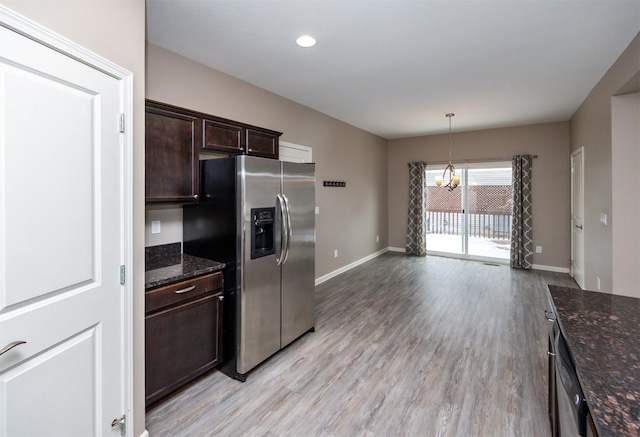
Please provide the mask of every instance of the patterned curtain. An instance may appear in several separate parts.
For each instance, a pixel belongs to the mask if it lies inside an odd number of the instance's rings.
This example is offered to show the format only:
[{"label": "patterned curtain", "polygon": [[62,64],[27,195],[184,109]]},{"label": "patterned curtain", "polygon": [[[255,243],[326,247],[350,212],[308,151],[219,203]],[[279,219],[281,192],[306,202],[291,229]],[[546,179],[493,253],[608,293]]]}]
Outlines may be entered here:
[{"label": "patterned curtain", "polygon": [[406,254],[411,255],[426,256],[426,241],[427,199],[426,162],[412,162],[408,164],[409,170],[409,196],[408,219],[407,237],[406,246]]},{"label": "patterned curtain", "polygon": [[510,264],[512,268],[528,269],[532,268],[533,250],[532,227],[532,206],[531,187],[532,155],[515,155],[512,160],[513,184],[513,201]]}]

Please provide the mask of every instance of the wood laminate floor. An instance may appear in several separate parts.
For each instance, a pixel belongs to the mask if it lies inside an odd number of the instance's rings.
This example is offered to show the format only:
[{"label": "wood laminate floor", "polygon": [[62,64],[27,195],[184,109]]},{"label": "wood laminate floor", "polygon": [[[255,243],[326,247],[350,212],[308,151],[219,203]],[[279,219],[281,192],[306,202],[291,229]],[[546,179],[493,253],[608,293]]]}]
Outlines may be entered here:
[{"label": "wood laminate floor", "polygon": [[147,411],[146,426],[151,436],[436,436],[546,436],[550,435],[547,415],[547,323],[542,313],[547,306],[545,284],[578,287],[567,274],[514,270],[507,267],[432,256],[420,258],[388,253],[317,286],[316,332],[307,334],[251,372],[245,384],[238,382],[217,371],[211,372]]}]

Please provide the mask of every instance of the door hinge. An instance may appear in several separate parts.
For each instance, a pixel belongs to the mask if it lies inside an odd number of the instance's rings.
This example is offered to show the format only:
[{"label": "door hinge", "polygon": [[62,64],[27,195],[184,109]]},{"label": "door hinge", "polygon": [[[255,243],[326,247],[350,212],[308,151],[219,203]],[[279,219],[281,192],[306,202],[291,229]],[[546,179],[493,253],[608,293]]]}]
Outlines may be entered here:
[{"label": "door hinge", "polygon": [[126,275],[125,274],[125,265],[121,265],[120,268],[120,284],[123,285],[125,284]]},{"label": "door hinge", "polygon": [[126,415],[123,415],[119,418],[114,419],[111,423],[111,427],[114,428],[118,426],[120,427],[120,435],[125,437],[126,433]]},{"label": "door hinge", "polygon": [[119,127],[119,131],[122,133],[126,132],[125,131],[125,114],[123,113],[120,114]]}]

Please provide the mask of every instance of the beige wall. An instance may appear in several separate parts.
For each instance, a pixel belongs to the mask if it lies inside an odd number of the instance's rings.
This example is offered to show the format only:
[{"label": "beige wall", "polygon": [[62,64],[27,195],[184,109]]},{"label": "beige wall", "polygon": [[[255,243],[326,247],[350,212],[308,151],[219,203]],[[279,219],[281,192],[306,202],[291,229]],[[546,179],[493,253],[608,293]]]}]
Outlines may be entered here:
[{"label": "beige wall", "polygon": [[[585,194],[584,211],[585,289],[596,290],[596,277],[601,279],[601,290],[610,292],[612,288],[612,228],[615,224],[616,218],[612,213],[612,147],[611,98],[622,90],[627,93],[640,91],[628,87],[630,81],[640,70],[640,34],[638,34],[591,92],[570,120],[571,132],[571,151],[584,147],[584,166]],[[606,227],[599,223],[601,213],[606,213],[609,217],[609,223]]]},{"label": "beige wall", "polygon": [[[316,170],[316,205],[320,207],[320,214],[316,216],[316,279],[387,247],[387,189],[386,140],[237,79],[156,46],[147,44],[146,93],[147,98],[283,132],[282,141],[312,147]],[[322,188],[322,180],[346,180],[347,188]],[[179,214],[176,210],[173,221],[180,221]],[[340,254],[334,259],[333,253],[336,248]],[[376,236],[380,236],[380,241],[376,243]]]},{"label": "beige wall", "polygon": [[133,276],[134,286],[134,412],[134,435],[140,435],[144,430],[145,423],[144,412],[144,239],[144,71],[145,7],[145,0],[48,0],[44,1],[28,0],[0,0],[2,4],[78,44],[131,71],[134,75],[134,218],[134,269]]},{"label": "beige wall", "polygon": [[[467,132],[453,132],[452,137],[453,160],[477,160],[500,157],[510,157],[516,154],[537,154],[538,158],[533,161],[532,189],[533,207],[533,231],[534,245],[543,247],[542,254],[534,254],[534,265],[569,269],[570,247],[570,179],[569,122],[561,122]],[[407,209],[408,205],[408,162],[415,161],[437,162],[448,160],[448,134],[390,140],[388,148],[389,212],[389,239],[391,247],[404,248],[406,243]]]},{"label": "beige wall", "polygon": [[[145,221],[145,246],[153,246],[162,245],[175,242],[181,242],[183,229],[182,226],[182,208],[155,206],[146,208]],[[160,221],[160,233],[152,234],[152,221]]]}]

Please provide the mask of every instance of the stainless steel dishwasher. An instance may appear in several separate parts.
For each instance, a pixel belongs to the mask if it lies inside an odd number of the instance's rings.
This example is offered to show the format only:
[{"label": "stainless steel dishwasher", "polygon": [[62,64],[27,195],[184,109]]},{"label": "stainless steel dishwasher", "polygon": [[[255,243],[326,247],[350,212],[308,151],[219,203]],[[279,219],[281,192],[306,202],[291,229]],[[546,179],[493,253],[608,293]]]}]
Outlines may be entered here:
[{"label": "stainless steel dishwasher", "polygon": [[587,430],[587,423],[588,407],[578,379],[574,363],[572,359],[561,330],[556,337],[555,357],[556,369],[557,402],[558,426],[559,435],[563,437],[586,436]]},{"label": "stainless steel dishwasher", "polygon": [[559,326],[555,314],[549,311],[545,310],[545,317],[548,322],[550,322],[548,332],[549,337],[548,342],[548,349],[547,353],[548,361],[548,412],[551,430],[551,437],[558,437],[558,412],[557,393],[556,370],[556,350],[557,337],[559,334]]}]

